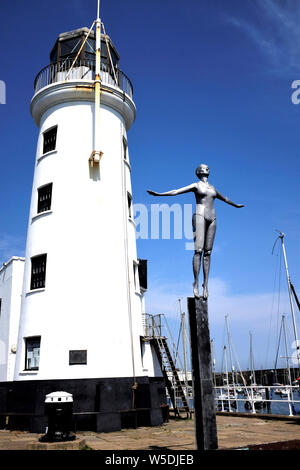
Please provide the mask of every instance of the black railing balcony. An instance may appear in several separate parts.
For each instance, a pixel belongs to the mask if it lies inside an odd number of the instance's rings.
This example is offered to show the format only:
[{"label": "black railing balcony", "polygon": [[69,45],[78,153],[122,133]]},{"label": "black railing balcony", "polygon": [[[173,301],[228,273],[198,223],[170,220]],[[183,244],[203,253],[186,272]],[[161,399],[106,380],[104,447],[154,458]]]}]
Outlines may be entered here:
[{"label": "black railing balcony", "polygon": [[[95,60],[77,60],[72,69],[73,59],[67,59],[56,63],[50,64],[42,69],[35,78],[34,87],[34,92],[36,93],[48,85],[69,80],[84,80],[93,81],[95,78]],[[133,88],[130,80],[121,70],[117,68],[113,71],[110,65],[103,63],[102,62],[100,76],[102,86],[103,85],[114,86],[125,92],[131,99],[133,95]]]}]

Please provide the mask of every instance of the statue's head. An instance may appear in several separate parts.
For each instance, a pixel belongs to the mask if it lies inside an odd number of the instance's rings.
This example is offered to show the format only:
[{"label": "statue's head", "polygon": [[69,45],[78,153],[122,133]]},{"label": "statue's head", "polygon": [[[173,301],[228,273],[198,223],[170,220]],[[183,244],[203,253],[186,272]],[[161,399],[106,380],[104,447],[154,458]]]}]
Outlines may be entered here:
[{"label": "statue's head", "polygon": [[208,176],[209,174],[209,167],[205,164],[201,164],[197,167],[196,172],[196,174],[199,179],[202,176]]}]

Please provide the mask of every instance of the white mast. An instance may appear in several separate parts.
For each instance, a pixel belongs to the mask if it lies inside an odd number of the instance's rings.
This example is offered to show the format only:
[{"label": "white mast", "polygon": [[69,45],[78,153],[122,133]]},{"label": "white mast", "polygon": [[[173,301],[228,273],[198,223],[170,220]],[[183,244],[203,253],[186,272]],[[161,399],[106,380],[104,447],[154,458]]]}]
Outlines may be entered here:
[{"label": "white mast", "polygon": [[213,371],[214,385],[216,388],[216,376],[215,369],[216,361],[214,355],[214,343],[212,338],[211,340],[211,349],[212,363]]},{"label": "white mast", "polygon": [[287,342],[287,338],[285,322],[285,317],[283,314],[282,318],[282,322],[284,335],[285,345],[285,351],[286,355],[287,367],[288,373],[289,385],[292,385],[291,374],[289,362],[288,349]]},{"label": "white mast", "polygon": [[229,412],[232,412],[230,398],[229,381],[228,369],[227,360],[227,349],[225,345],[224,347],[224,353],[225,369],[227,385],[227,394],[228,400]]},{"label": "white mast", "polygon": [[281,232],[279,232],[279,237],[281,241],[281,244],[284,258],[286,274],[288,286],[289,297],[292,316],[293,326],[296,345],[297,357],[299,369],[300,369],[300,364],[299,349],[300,345],[299,344],[298,335],[295,316],[293,298],[292,299],[292,294],[291,283],[288,268],[287,260],[284,242],[284,238],[285,234]]},{"label": "white mast", "polygon": [[250,340],[250,370],[251,368],[252,381],[251,379],[252,384],[256,384],[256,380],[255,376],[254,365],[253,351],[252,346],[252,334],[253,333],[249,332]]},{"label": "white mast", "polygon": [[232,375],[232,381],[234,387],[235,385],[234,372],[234,368],[232,356],[232,347],[231,338],[229,330],[228,319],[228,315],[226,315],[225,318],[227,332],[228,340],[229,350],[230,360]]},{"label": "white mast", "polygon": [[101,84],[100,72],[101,70],[101,30],[100,7],[100,0],[97,0],[97,8],[96,31],[96,53],[95,76],[94,84],[95,88],[95,98],[94,121],[94,149],[90,157],[91,164],[95,163],[98,164],[103,154],[103,153],[100,149],[100,106]]},{"label": "white mast", "polygon": [[183,346],[184,358],[185,378],[186,383],[188,383],[188,375],[187,356],[186,337],[185,318],[185,314],[181,309],[181,299],[178,299],[180,311],[182,328]]}]

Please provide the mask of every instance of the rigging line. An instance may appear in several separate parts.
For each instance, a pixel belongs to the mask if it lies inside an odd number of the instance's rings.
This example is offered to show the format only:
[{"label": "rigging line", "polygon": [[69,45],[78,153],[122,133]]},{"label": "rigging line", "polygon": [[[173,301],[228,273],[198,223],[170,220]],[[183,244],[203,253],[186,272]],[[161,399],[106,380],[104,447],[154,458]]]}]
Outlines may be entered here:
[{"label": "rigging line", "polygon": [[93,47],[91,43],[87,40],[87,45],[88,45],[90,49],[91,50],[86,52],[96,53],[96,51]]},{"label": "rigging line", "polygon": [[232,343],[232,350],[237,364],[240,375],[242,379],[243,383],[246,388],[246,391],[248,399],[250,399],[250,394],[249,394],[246,382],[246,380],[242,372],[240,364],[236,353],[234,347]]},{"label": "rigging line", "polygon": [[295,300],[298,308],[300,311],[300,303],[295,291],[295,289],[292,283],[290,282],[291,287],[294,297]]},{"label": "rigging line", "polygon": [[279,355],[280,344],[282,329],[282,320],[281,322],[280,333],[279,335],[278,344],[276,357],[275,362],[275,367],[274,365],[275,370],[277,369],[278,353]]},{"label": "rigging line", "polygon": [[76,63],[77,59],[85,44],[91,32],[93,27],[96,22],[96,20],[94,20],[88,32],[86,37],[81,46],[71,66],[71,67],[68,72],[65,78],[66,81],[73,68],[75,63]]},{"label": "rigging line", "polygon": [[[279,261],[278,252],[276,256],[277,258],[277,262],[276,262],[274,279],[273,286],[272,300],[270,312],[270,318],[268,336],[267,343],[266,356],[265,363],[267,367],[269,356],[270,342],[272,327],[273,316],[274,312],[275,294],[277,278],[279,266]],[[272,253],[273,254],[276,241],[273,246]],[[280,250],[280,245],[278,249]]]},{"label": "rigging line", "polygon": [[226,327],[224,322],[223,331],[221,345],[220,357],[222,357],[221,369],[223,373],[223,360],[224,346],[221,346],[225,344],[225,331]]},{"label": "rigging line", "polygon": [[[59,68],[59,72],[60,70],[61,72],[62,68],[66,62],[70,57],[71,56],[67,56],[66,58],[61,64]],[[81,40],[80,38],[78,41],[71,51],[70,54],[72,54],[80,42]]]},{"label": "rigging line", "polygon": [[223,378],[223,374],[224,358],[224,350],[225,344],[222,348],[222,353],[221,368],[221,374]]},{"label": "rigging line", "polygon": [[180,336],[181,334],[182,324],[180,323],[179,331],[178,334],[178,338],[176,348],[175,359],[174,363],[175,361],[175,367],[176,365],[177,357],[179,349]]},{"label": "rigging line", "polygon": [[113,64],[111,55],[110,51],[110,47],[107,40],[107,35],[105,30],[104,23],[102,23],[104,34],[104,36],[106,44],[109,57],[112,69],[113,72],[116,85],[118,84],[117,78],[116,76],[115,69]]},{"label": "rigging line", "polygon": [[281,286],[282,268],[282,250],[280,250],[279,263],[279,267],[278,286],[278,300],[277,315],[276,334],[277,338],[278,336],[279,323],[280,309],[281,291]]}]

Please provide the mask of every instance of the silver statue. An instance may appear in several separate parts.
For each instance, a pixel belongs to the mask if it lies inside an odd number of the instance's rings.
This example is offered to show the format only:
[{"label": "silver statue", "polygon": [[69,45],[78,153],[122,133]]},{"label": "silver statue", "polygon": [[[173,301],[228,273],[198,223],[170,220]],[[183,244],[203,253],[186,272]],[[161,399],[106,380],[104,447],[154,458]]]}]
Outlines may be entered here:
[{"label": "silver statue", "polygon": [[218,192],[213,186],[208,183],[209,167],[205,164],[200,164],[196,170],[196,174],[200,181],[181,188],[162,193],[157,193],[148,189],[148,193],[155,196],[174,196],[185,193],[194,192],[196,200],[196,211],[193,216],[192,220],[194,237],[194,245],[193,268],[194,276],[193,291],[196,298],[200,297],[199,293],[198,280],[200,271],[202,254],[203,252],[203,298],[207,300],[208,294],[208,279],[210,267],[210,257],[213,246],[216,228],[216,215],[214,207],[214,201],[216,198],[238,208],[245,207],[241,204],[236,204]]}]

